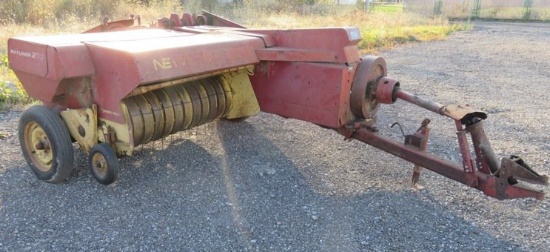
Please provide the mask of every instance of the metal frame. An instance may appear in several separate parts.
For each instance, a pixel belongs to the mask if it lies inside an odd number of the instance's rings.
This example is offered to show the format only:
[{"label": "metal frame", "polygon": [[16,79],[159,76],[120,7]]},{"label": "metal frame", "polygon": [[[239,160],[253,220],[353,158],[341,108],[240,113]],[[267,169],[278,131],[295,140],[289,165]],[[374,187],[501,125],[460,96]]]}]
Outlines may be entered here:
[{"label": "metal frame", "polygon": [[[136,18],[104,23],[85,34],[13,38],[8,41],[10,64],[30,96],[61,112],[66,125],[74,139],[88,152],[99,142],[108,144],[118,156],[131,155],[135,146],[220,118],[232,119],[250,116],[262,111],[309,122],[335,130],[349,139],[356,139],[415,164],[412,182],[417,183],[422,166],[478,190],[499,199],[531,197],[541,199],[545,196],[542,191],[526,187],[525,183],[548,185],[548,177],[539,175],[518,157],[503,158],[499,164],[483,128],[482,120],[488,118],[485,113],[463,105],[445,106],[403,91],[398,81],[387,76],[386,64],[382,58],[373,56],[360,57],[358,47],[361,37],[356,27],[282,30],[249,30],[240,25],[207,12],[197,16],[186,13],[181,18],[176,14],[158,20],[157,27],[149,28],[139,26],[131,26]],[[455,164],[426,152],[429,134],[429,120],[424,120],[415,134],[405,136],[404,144],[379,135],[374,119],[380,104],[393,104],[398,98],[454,120],[462,164]],[[468,134],[472,140],[473,156],[468,141]],[[100,31],[112,31],[108,33],[93,33]]]}]

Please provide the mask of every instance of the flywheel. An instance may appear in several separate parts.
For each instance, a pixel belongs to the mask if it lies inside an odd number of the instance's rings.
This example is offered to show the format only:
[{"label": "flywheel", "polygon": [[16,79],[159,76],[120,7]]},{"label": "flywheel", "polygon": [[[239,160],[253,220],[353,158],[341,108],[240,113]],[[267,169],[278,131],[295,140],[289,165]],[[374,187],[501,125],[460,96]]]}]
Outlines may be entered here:
[{"label": "flywheel", "polygon": [[385,60],[383,58],[370,55],[362,57],[361,61],[358,66],[354,77],[351,92],[351,110],[354,115],[359,118],[372,119],[374,118],[378,110],[380,104],[376,97],[376,85],[380,79],[387,75],[387,69]]}]

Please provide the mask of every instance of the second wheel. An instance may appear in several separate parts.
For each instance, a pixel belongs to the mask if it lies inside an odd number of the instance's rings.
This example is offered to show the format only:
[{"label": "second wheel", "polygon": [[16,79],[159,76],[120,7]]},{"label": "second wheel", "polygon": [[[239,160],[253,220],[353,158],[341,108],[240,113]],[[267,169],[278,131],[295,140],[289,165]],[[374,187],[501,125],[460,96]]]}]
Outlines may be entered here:
[{"label": "second wheel", "polygon": [[94,146],[91,150],[89,156],[89,163],[92,174],[97,181],[102,184],[107,185],[115,182],[118,177],[118,159],[114,151],[107,143],[101,143]]}]

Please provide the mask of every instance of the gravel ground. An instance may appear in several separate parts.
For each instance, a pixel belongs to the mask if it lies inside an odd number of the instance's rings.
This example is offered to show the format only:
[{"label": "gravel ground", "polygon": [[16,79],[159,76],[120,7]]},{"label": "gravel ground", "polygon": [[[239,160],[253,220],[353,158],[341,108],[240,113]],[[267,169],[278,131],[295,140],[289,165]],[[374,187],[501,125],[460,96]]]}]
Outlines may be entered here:
[{"label": "gravel ground", "polygon": [[[241,123],[215,122],[145,146],[133,157],[122,159],[119,181],[109,187],[96,183],[86,165],[86,157],[79,152],[75,171],[66,183],[54,185],[38,181],[22,159],[16,134],[16,126],[20,111],[0,112],[0,200],[0,251],[106,251],[439,251],[548,251],[550,247],[550,201],[529,199],[498,201],[429,171],[423,172],[420,183],[426,188],[414,191],[405,181],[410,179],[413,165],[356,141],[346,142],[334,132],[303,122],[262,114]],[[400,79],[403,89],[446,104],[467,102],[490,113],[485,125],[497,155],[517,154],[522,156],[538,171],[550,175],[550,95],[547,84],[550,77],[550,24],[479,23],[471,30],[451,35],[448,40],[409,45],[381,53],[388,63],[390,75]],[[459,163],[459,154],[451,121],[399,102],[392,106],[383,107],[379,114],[379,126],[386,135],[399,139],[396,129],[388,129],[388,125],[398,120],[408,132],[414,131],[425,116],[432,119],[432,134],[429,150],[443,157]]]}]

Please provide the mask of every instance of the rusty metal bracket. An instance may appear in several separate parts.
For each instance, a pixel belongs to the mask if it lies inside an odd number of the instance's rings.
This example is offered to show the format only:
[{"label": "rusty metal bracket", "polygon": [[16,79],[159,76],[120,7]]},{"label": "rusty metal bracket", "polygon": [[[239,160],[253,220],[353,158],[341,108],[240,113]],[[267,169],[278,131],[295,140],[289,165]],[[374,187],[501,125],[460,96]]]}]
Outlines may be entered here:
[{"label": "rusty metal bracket", "polygon": [[75,109],[66,110],[61,112],[60,114],[64,122],[72,137],[86,153],[98,142],[97,125],[97,107],[94,103],[91,108]]},{"label": "rusty metal bracket", "polygon": [[545,195],[543,191],[534,189],[520,183],[512,185],[505,179],[492,176],[490,176],[485,179],[481,181],[480,186],[476,188],[480,190],[487,195],[494,198],[501,200],[505,199],[524,198],[534,198],[539,200],[543,200]]},{"label": "rusty metal bracket", "polygon": [[[419,148],[420,151],[426,151],[427,149],[428,141],[429,137],[430,129],[428,126],[431,121],[427,118],[425,118],[422,122],[420,127],[417,129],[416,133],[412,136],[419,140],[417,144],[418,145],[414,145]],[[411,181],[413,186],[416,186],[419,180],[421,171],[422,171],[422,166],[415,164],[413,170],[412,178]],[[407,139],[406,137],[406,143],[404,144],[407,144]]]},{"label": "rusty metal bracket", "polygon": [[[127,28],[128,28],[134,25],[134,19],[133,15],[130,19],[126,19],[109,22],[109,21],[108,17],[104,17],[103,21],[102,19],[102,24],[83,32],[84,33],[93,33],[110,31],[117,30],[121,30]],[[138,23],[141,23],[141,19],[138,15]]]},{"label": "rusty metal bracket", "polygon": [[485,119],[487,118],[487,114],[485,112],[477,110],[468,105],[449,105],[445,106],[436,102],[431,101],[399,89],[395,91],[396,93],[396,97],[400,99],[416,105],[441,115],[446,116],[454,120],[460,121],[464,125],[471,124],[473,120],[476,120],[476,118]]},{"label": "rusty metal bracket", "polygon": [[240,24],[234,22],[229,20],[222,17],[206,11],[202,11],[201,16],[203,16],[205,19],[207,25],[217,26],[224,27],[245,28],[245,27]]},{"label": "rusty metal bracket", "polygon": [[499,167],[498,159],[494,152],[492,148],[489,140],[483,128],[483,123],[480,118],[472,120],[470,124],[465,127],[467,132],[469,132],[471,136],[472,142],[476,156],[476,163],[479,170],[487,174],[492,173],[492,174],[496,173]]},{"label": "rusty metal bracket", "polygon": [[459,120],[455,120],[455,123],[457,131],[457,138],[462,158],[462,163],[467,183],[466,184],[470,186],[474,187],[478,185],[478,181],[475,172],[476,171],[472,157],[470,151],[467,138],[466,136],[466,132],[463,128],[461,123]]},{"label": "rusty metal bracket", "polygon": [[501,166],[497,174],[499,178],[505,179],[511,184],[517,184],[517,179],[525,181],[530,183],[544,185],[548,185],[548,177],[544,175],[539,174],[529,167],[520,157],[512,155],[510,158],[502,158],[501,162]]}]

